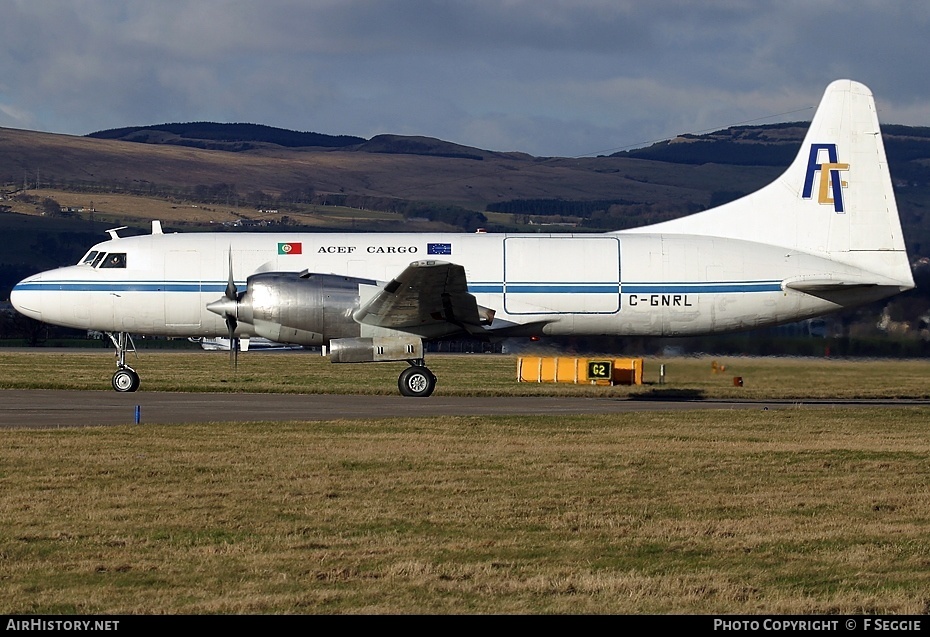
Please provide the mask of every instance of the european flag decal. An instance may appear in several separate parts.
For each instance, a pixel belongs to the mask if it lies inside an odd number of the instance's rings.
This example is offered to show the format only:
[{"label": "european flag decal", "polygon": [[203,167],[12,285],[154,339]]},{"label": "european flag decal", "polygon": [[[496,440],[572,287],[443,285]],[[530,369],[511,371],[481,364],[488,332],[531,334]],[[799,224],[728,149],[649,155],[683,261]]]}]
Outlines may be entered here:
[{"label": "european flag decal", "polygon": [[427,243],[427,253],[430,255],[452,255],[452,247],[451,243]]}]

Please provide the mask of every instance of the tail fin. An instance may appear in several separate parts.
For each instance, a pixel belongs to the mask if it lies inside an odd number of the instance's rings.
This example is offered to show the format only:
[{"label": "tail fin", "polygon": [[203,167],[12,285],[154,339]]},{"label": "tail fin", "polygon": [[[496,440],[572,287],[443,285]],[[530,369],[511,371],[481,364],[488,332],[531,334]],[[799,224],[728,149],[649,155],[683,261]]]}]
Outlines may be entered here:
[{"label": "tail fin", "polygon": [[825,257],[897,281],[908,287],[914,287],[873,97],[867,86],[850,80],[838,80],[828,86],[799,152],[792,164],[777,180],[760,190],[722,206],[686,217],[641,228],[637,232],[707,235],[772,244]]}]

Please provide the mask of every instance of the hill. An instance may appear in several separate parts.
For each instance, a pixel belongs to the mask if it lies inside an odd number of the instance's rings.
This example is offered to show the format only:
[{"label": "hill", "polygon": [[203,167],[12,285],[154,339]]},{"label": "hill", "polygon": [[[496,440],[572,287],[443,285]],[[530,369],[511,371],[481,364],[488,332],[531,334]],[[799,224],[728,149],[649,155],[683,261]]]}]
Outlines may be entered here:
[{"label": "hill", "polygon": [[192,122],[112,129],[91,133],[86,137],[147,143],[168,144],[234,152],[251,150],[264,143],[287,147],[312,147],[337,148],[355,145],[365,142],[363,138],[348,136],[333,136],[310,132],[301,132],[261,125],[237,123]]},{"label": "hill", "polygon": [[[682,135],[672,140],[608,156],[580,158],[541,158],[519,153],[498,153],[422,136],[380,135],[371,139],[297,132],[258,125],[199,122],[115,129],[78,137],[0,128],[0,180],[19,212],[41,209],[40,202],[21,201],[37,187],[80,195],[66,205],[86,209],[102,193],[154,198],[175,204],[198,206],[199,215],[184,220],[192,226],[237,220],[252,221],[273,209],[295,226],[341,229],[346,215],[322,224],[320,210],[337,206],[356,211],[350,222],[353,229],[383,229],[386,215],[394,215],[392,229],[426,228],[512,230],[537,229],[541,226],[595,231],[620,229],[680,216],[723,203],[758,188],[773,179],[794,157],[808,125],[804,123],[734,127],[704,135]],[[925,219],[930,202],[930,127],[884,126],[883,131],[909,249],[916,256],[930,256],[930,227]]]}]

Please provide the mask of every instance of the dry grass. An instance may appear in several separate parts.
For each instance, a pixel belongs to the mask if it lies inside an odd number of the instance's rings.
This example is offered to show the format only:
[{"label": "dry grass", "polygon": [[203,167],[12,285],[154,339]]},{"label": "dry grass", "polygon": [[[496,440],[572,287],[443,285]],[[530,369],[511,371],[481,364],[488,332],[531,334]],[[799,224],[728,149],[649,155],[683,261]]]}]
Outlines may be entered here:
[{"label": "dry grass", "polygon": [[0,461],[0,594],[7,613],[927,613],[930,578],[930,486],[927,478],[929,409],[923,408],[859,412],[852,410],[657,413],[559,418],[494,417],[313,423],[212,424],[1,432]]},{"label": "dry grass", "polygon": [[[144,227],[152,219],[160,220],[164,225],[189,224],[206,228],[243,219],[280,221],[281,215],[262,212],[253,207],[239,207],[235,205],[208,205],[181,203],[164,198],[114,193],[90,193],[48,189],[33,189],[28,193],[40,199],[51,198],[64,207],[94,208],[96,220],[102,224],[134,222]],[[412,231],[417,229],[417,222],[409,223],[398,213],[363,210],[340,206],[308,206],[302,206],[303,212],[290,211],[285,213],[291,220],[305,227],[342,227],[355,221],[366,226],[379,223],[404,223],[405,230]],[[42,212],[38,204],[13,200],[9,202],[12,212],[19,214],[37,216]],[[90,219],[90,213],[80,213],[81,218]]]},{"label": "dry grass", "polygon": [[[645,359],[645,385],[606,387],[565,384],[516,383],[516,357],[490,354],[428,355],[427,362],[439,378],[436,394],[486,396],[519,395],[627,396],[651,398],[839,399],[893,398],[930,399],[930,360],[846,360],[787,358],[679,358]],[[143,391],[206,391],[395,394],[397,377],[405,363],[383,364],[333,365],[325,358],[310,352],[284,353],[247,352],[239,357],[238,370],[230,369],[228,353],[195,351],[177,352],[142,350],[126,359],[141,373]],[[115,367],[113,349],[83,351],[46,349],[27,352],[0,352],[0,388],[107,389]],[[658,385],[660,363],[666,366],[666,384]],[[733,377],[743,378],[743,387],[734,386]]]},{"label": "dry grass", "polygon": [[[930,613],[930,482],[928,478],[930,408],[791,409],[654,412],[604,416],[423,418],[358,421],[206,424],[0,431],[0,611],[31,614],[222,613],[404,614],[409,613],[779,613]],[[666,391],[713,396],[923,395],[928,366],[925,361],[717,360],[724,372],[712,373],[710,359],[666,359],[669,384],[630,389],[517,384],[511,356],[431,356],[444,391],[488,395],[507,393],[627,394]],[[394,365],[334,366],[311,354],[247,354],[233,375],[223,353],[141,353],[144,389],[395,392]],[[106,387],[113,365],[112,352],[0,353],[2,386]],[[654,383],[658,364],[647,360],[647,379]],[[732,387],[732,375],[743,375],[745,387]]]}]

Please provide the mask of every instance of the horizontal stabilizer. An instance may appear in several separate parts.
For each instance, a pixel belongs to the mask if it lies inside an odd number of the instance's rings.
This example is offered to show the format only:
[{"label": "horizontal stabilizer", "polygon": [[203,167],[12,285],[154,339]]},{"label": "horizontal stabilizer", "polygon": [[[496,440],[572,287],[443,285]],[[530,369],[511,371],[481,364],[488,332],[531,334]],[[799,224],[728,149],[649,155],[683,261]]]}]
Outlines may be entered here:
[{"label": "horizontal stabilizer", "polygon": [[873,287],[879,284],[845,281],[841,281],[822,279],[787,282],[783,282],[783,287],[787,289],[791,289],[803,292],[820,292],[834,290],[848,290],[856,288],[869,287]]},{"label": "horizontal stabilizer", "polygon": [[846,291],[874,287],[897,287],[904,289],[911,287],[906,283],[871,273],[864,273],[860,276],[851,275],[847,273],[840,277],[830,274],[814,276],[805,276],[787,279],[782,282],[782,288],[808,293],[836,291]]}]

